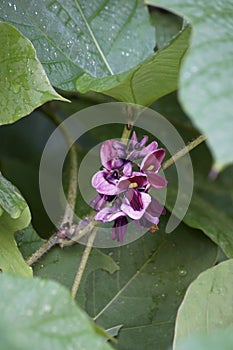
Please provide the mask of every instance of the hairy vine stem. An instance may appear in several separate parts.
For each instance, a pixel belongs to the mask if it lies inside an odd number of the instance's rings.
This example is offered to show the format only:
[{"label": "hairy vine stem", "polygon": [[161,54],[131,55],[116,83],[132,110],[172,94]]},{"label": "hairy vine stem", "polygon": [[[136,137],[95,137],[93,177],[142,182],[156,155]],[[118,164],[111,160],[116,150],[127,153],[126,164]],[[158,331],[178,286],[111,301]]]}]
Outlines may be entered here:
[{"label": "hairy vine stem", "polygon": [[52,247],[58,243],[58,240],[57,233],[55,233],[37,250],[26,260],[26,263],[30,266],[38,260],[39,260],[39,258],[49,251]]},{"label": "hairy vine stem", "polygon": [[98,227],[94,227],[89,237],[86,247],[84,251],[78,268],[73,284],[71,291],[71,295],[74,300],[76,296],[80,285],[80,284],[88,259],[89,256],[96,236],[96,234]]},{"label": "hairy vine stem", "polygon": [[42,109],[46,116],[47,116],[52,120],[55,125],[60,126],[67,143],[70,147],[69,155],[70,157],[70,169],[69,184],[67,196],[67,204],[63,218],[60,224],[60,229],[55,233],[36,251],[26,260],[27,264],[31,266],[35,262],[42,256],[46,253],[55,245],[61,242],[61,232],[65,232],[65,227],[69,228],[72,225],[77,196],[77,167],[78,165],[76,148],[69,133],[67,131],[62,125],[62,121],[50,108],[43,107]]},{"label": "hairy vine stem", "polygon": [[69,184],[67,196],[67,201],[68,205],[66,207],[64,215],[62,220],[60,226],[61,227],[67,224],[72,225],[75,206],[76,205],[77,193],[77,186],[78,182],[77,175],[77,169],[78,165],[76,148],[70,135],[66,128],[62,125],[62,120],[50,109],[46,108],[42,108],[43,112],[51,119],[53,123],[61,128],[62,132],[67,143],[70,148],[69,154],[70,160],[70,168]]},{"label": "hairy vine stem", "polygon": [[165,162],[163,163],[162,168],[164,170],[166,169],[173,164],[179,159],[203,142],[207,139],[205,135],[201,135],[187,145],[182,149],[175,154]]}]

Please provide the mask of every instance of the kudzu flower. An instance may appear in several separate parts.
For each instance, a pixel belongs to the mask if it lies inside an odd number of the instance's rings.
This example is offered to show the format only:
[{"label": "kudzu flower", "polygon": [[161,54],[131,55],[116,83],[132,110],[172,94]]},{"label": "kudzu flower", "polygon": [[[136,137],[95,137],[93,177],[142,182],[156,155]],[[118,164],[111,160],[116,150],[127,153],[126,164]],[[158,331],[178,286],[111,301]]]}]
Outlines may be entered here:
[{"label": "kudzu flower", "polygon": [[[135,131],[127,146],[118,140],[108,140],[103,143],[100,153],[101,162],[103,166],[103,170],[98,171],[92,178],[92,185],[98,193],[90,204],[97,212],[95,220],[103,222],[109,222],[114,221],[112,232],[112,238],[117,240],[122,244],[127,228],[128,220],[135,220],[138,226],[141,225],[148,228],[152,225],[158,225],[160,214],[166,214],[162,205],[147,192],[152,187],[160,189],[167,185],[167,180],[158,174],[160,167],[165,155],[165,150],[161,148],[159,150],[157,142],[153,141],[149,145],[145,146],[148,140],[147,136],[143,137],[141,141],[138,141]],[[141,164],[138,163],[141,159]]]}]

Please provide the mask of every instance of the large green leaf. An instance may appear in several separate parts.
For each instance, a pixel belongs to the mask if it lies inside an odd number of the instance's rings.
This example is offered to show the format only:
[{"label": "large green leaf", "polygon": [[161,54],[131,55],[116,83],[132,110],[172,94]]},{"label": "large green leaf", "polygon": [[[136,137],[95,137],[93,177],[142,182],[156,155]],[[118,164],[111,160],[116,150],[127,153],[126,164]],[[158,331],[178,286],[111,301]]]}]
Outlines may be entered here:
[{"label": "large green leaf", "polygon": [[180,342],[186,337],[193,333],[202,332],[207,333],[212,330],[220,328],[224,329],[229,328],[233,329],[233,292],[232,288],[233,282],[233,260],[231,259],[220,264],[202,273],[190,286],[187,291],[184,299],[179,309],[177,316],[174,343],[174,349],[180,349],[177,345]]},{"label": "large green leaf", "polygon": [[167,349],[172,341],[175,317],[178,308],[186,289],[192,280],[202,271],[214,263],[216,256],[216,247],[198,231],[193,230],[184,225],[180,225],[176,231],[170,235],[164,233],[165,223],[162,219],[158,233],[149,233],[144,237],[133,243],[119,248],[105,250],[118,264],[120,269],[112,276],[102,271],[96,271],[89,279],[87,287],[87,312],[101,325],[106,329],[119,325],[123,325],[119,332],[117,349],[132,350]]},{"label": "large green leaf", "polygon": [[[211,170],[211,164],[212,160],[206,145],[204,143],[191,151],[190,155],[192,160],[194,173],[194,190],[191,202],[186,215],[183,220],[189,226],[200,229],[222,248],[225,253],[228,257],[233,257],[233,242],[232,238],[233,216],[233,198],[232,167],[225,169],[217,179],[213,180],[208,175]],[[174,125],[187,144],[198,136],[197,131],[190,123],[173,95],[163,98],[152,106],[169,119]],[[166,206],[171,212],[173,209],[178,190],[176,182],[176,176],[175,167],[174,165],[165,171],[165,174],[168,179],[169,183],[166,202]]]},{"label": "large green leaf", "polygon": [[233,348],[233,337],[232,330],[224,330],[220,329],[222,330],[216,330],[208,332],[208,334],[198,334],[190,336],[190,337],[177,346],[176,345],[176,350],[211,350],[232,350]]},{"label": "large green leaf", "polygon": [[[75,244],[75,245],[61,249],[60,247],[54,247],[48,254],[43,256],[38,262],[33,265],[34,274],[35,276],[53,279],[71,289],[84,249],[83,245]],[[111,257],[96,249],[93,249],[89,258],[82,280],[77,297],[77,299],[80,305],[85,305],[85,286],[88,275],[95,270],[102,269],[111,274],[118,270],[118,266]],[[43,242],[32,228],[30,227],[17,233],[17,241],[23,256],[27,257],[40,247]]]},{"label": "large green leaf", "polygon": [[183,342],[176,346],[176,350],[210,350],[208,349],[215,350],[232,350],[233,348],[233,338],[232,329],[225,330],[223,329],[219,330],[219,329],[204,334],[200,333],[191,336],[184,340]]},{"label": "large green leaf", "polygon": [[[221,247],[225,254],[229,257],[233,257],[233,244],[232,233],[233,221],[232,217],[233,213],[233,196],[227,192],[227,187],[218,180],[212,181],[207,178],[196,182],[191,202],[186,215],[183,220],[189,226],[200,229],[216,243]],[[171,212],[172,210],[177,193],[175,186],[169,188],[166,206]],[[232,184],[231,189],[232,191]]]},{"label": "large green leaf", "polygon": [[100,79],[94,79],[90,76],[86,74],[77,80],[77,89],[84,93],[91,90],[102,92],[115,98],[121,101],[135,103],[143,105],[148,105],[160,97],[169,93],[177,88],[177,82],[181,60],[188,46],[190,32],[190,28],[187,28],[177,36],[167,47],[160,51],[157,51],[152,57],[129,72],[112,78],[107,77]]},{"label": "large green leaf", "polygon": [[228,0],[203,0],[199,1],[191,0],[146,0],[147,4],[163,7],[185,17],[191,22],[193,29],[190,48],[183,62],[180,79],[180,99],[185,109],[190,116],[197,127],[208,136],[208,141],[219,168],[233,161],[232,144],[233,121],[232,114],[233,83],[232,79],[233,71],[232,59],[233,51],[232,39],[233,25],[232,17],[233,15],[233,2]]},{"label": "large green leaf", "polygon": [[0,278],[0,307],[1,311],[0,320],[0,337],[12,347],[1,347],[8,350],[31,350],[32,348],[36,350],[47,350],[51,349],[62,350],[66,349],[89,350],[110,350],[111,348],[106,342],[106,340],[96,329],[85,313],[79,308],[71,298],[69,293],[65,288],[54,282],[40,279],[28,279],[16,276],[2,275]]},{"label": "large green leaf", "polygon": [[152,54],[155,43],[154,31],[150,23],[147,8],[138,0],[122,0],[118,1],[102,0],[95,1],[77,0],[66,0],[54,1],[46,0],[42,2],[27,0],[10,2],[3,0],[0,6],[0,20],[11,23],[21,30],[33,43],[37,51],[38,56],[44,67],[53,85],[66,90],[76,90],[75,83],[78,77],[85,72],[95,77],[111,76],[129,70]]},{"label": "large green leaf", "polygon": [[57,94],[50,84],[41,64],[37,59],[35,50],[30,41],[26,38],[17,30],[11,26],[5,23],[0,23],[0,47],[1,45],[0,58],[1,66],[0,70],[1,74],[0,87],[0,125],[11,123],[30,113],[36,108],[47,101],[55,99],[60,100],[67,100]]},{"label": "large green leaf", "polygon": [[14,186],[0,174],[0,204],[2,207],[2,214],[0,217],[0,267],[1,271],[8,273],[31,277],[32,275],[32,271],[30,267],[26,264],[20,252],[17,247],[16,243],[14,239],[14,233],[18,230],[25,228],[30,223],[31,217],[29,209],[26,203],[20,194]]}]

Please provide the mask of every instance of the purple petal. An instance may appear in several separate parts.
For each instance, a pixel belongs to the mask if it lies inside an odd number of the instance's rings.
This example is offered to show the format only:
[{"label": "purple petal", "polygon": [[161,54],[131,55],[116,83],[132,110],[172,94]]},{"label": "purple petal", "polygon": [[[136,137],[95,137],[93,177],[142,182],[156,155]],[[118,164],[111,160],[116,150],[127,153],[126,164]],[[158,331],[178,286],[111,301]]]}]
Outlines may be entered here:
[{"label": "purple petal", "polygon": [[119,158],[115,158],[108,162],[108,167],[109,167],[114,170],[115,169],[119,169],[124,164],[124,160]]},{"label": "purple petal", "polygon": [[123,170],[123,174],[128,177],[130,177],[132,174],[132,163],[130,162],[128,162],[124,165]]},{"label": "purple petal", "polygon": [[151,172],[147,172],[148,181],[152,187],[157,188],[155,189],[160,189],[165,187],[167,185],[168,181],[164,178],[158,174]]},{"label": "purple petal", "polygon": [[144,147],[148,140],[148,136],[144,136],[140,142],[138,142],[139,147]]},{"label": "purple petal", "polygon": [[151,223],[157,225],[159,222],[159,218],[151,215],[150,214],[146,212],[143,217],[145,219]]},{"label": "purple petal", "polygon": [[123,162],[124,161],[120,160],[116,149],[112,146],[118,141],[114,140],[108,140],[104,142],[101,147],[100,154],[102,164],[106,169],[111,170],[115,169],[116,165],[115,161],[120,161],[120,164],[117,165],[117,167],[122,166]]},{"label": "purple petal", "polygon": [[117,239],[122,245],[124,241],[125,232],[126,234],[127,226],[128,222],[125,216],[122,217],[118,217],[120,218],[116,219],[114,225],[112,229],[112,238],[113,240]]},{"label": "purple petal", "polygon": [[111,221],[115,220],[120,217],[125,216],[125,215],[122,211],[115,207],[107,207],[109,208],[104,208],[96,214],[95,219],[97,221],[107,222],[111,222]]},{"label": "purple petal", "polygon": [[[140,225],[148,229],[150,229],[152,225],[152,221],[149,220],[147,220],[147,217],[146,219],[145,214],[139,221]],[[159,221],[159,219],[157,218],[153,220],[154,221],[153,225],[158,225]]]},{"label": "purple petal", "polygon": [[119,192],[117,187],[116,185],[109,182],[106,178],[109,174],[108,172],[104,171],[99,171],[93,176],[92,181],[92,185],[97,191],[98,192],[102,194],[112,195],[116,195]]},{"label": "purple petal", "polygon": [[146,211],[143,217],[145,219],[151,223],[156,224],[156,226],[159,222],[159,218],[158,217],[162,214],[164,214],[164,208],[161,204],[161,203],[156,200],[155,198],[151,197],[151,202]]},{"label": "purple petal", "polygon": [[119,192],[121,192],[126,190],[130,187],[131,188],[141,188],[147,184],[147,176],[144,174],[140,172],[133,172],[131,176],[130,177],[126,176],[122,176],[117,185]]},{"label": "purple petal", "polygon": [[126,148],[127,146],[121,142],[119,141],[113,140],[112,147],[116,150],[117,154],[117,158],[118,157],[122,159],[125,159],[126,157]]},{"label": "purple petal", "polygon": [[132,152],[132,151],[137,143],[138,143],[137,137],[135,131],[133,131],[132,136],[128,143],[127,150],[128,153]]},{"label": "purple petal", "polygon": [[107,200],[107,196],[106,195],[98,194],[97,194],[89,204],[89,205],[97,211],[101,210],[104,206],[105,205]]},{"label": "purple petal", "polygon": [[153,152],[148,154],[143,160],[141,164],[141,170],[145,171],[145,172],[149,171],[153,171],[154,172],[158,171],[161,166],[161,163],[164,158],[165,154],[165,150],[163,149],[158,149]]},{"label": "purple petal", "polygon": [[[154,152],[157,148],[158,146],[157,142],[153,141],[148,146],[141,148],[137,149],[136,145],[134,150],[132,150],[132,151],[128,157],[129,160],[134,161],[138,159],[144,158],[145,157],[150,153]],[[142,138],[141,142],[145,141]]]},{"label": "purple petal", "polygon": [[150,153],[154,151],[158,148],[158,143],[156,141],[152,141],[150,144],[145,147],[147,151],[147,153]]},{"label": "purple petal", "polygon": [[133,189],[127,191],[126,197],[123,201],[121,206],[121,210],[131,218],[137,220],[141,218],[145,212],[151,201],[151,196],[148,194],[134,190]]},{"label": "purple petal", "polygon": [[138,142],[137,138],[136,133],[137,132],[133,131],[131,139],[134,143],[137,143]]},{"label": "purple petal", "polygon": [[121,142],[117,140],[112,140],[112,146],[115,150],[119,151],[120,150],[125,151],[127,146]]},{"label": "purple petal", "polygon": [[163,216],[166,212],[166,211],[163,205],[157,200],[153,197],[151,197],[151,202],[149,206],[148,207],[146,212],[150,214],[150,215],[157,216],[157,217],[161,215],[162,214]]}]

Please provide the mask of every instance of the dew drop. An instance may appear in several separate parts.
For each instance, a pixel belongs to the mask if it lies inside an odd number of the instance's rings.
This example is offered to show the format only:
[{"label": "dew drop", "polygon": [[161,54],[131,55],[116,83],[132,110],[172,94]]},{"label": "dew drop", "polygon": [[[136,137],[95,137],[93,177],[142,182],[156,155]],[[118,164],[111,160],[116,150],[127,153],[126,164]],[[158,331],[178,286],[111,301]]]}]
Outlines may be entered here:
[{"label": "dew drop", "polygon": [[198,71],[198,70],[197,66],[191,66],[190,71],[194,73]]},{"label": "dew drop", "polygon": [[57,4],[53,4],[52,7],[52,9],[56,11],[58,8]]},{"label": "dew drop", "polygon": [[176,295],[179,296],[182,294],[182,291],[177,289],[175,292]]},{"label": "dew drop", "polygon": [[51,305],[47,304],[45,304],[42,309],[43,312],[47,313],[51,311]]},{"label": "dew drop", "polygon": [[20,89],[20,85],[18,84],[13,84],[12,87],[12,89],[15,94],[19,93]]},{"label": "dew drop", "polygon": [[188,271],[183,268],[178,268],[178,272],[179,276],[184,277],[186,276],[188,272],[186,272]]}]

